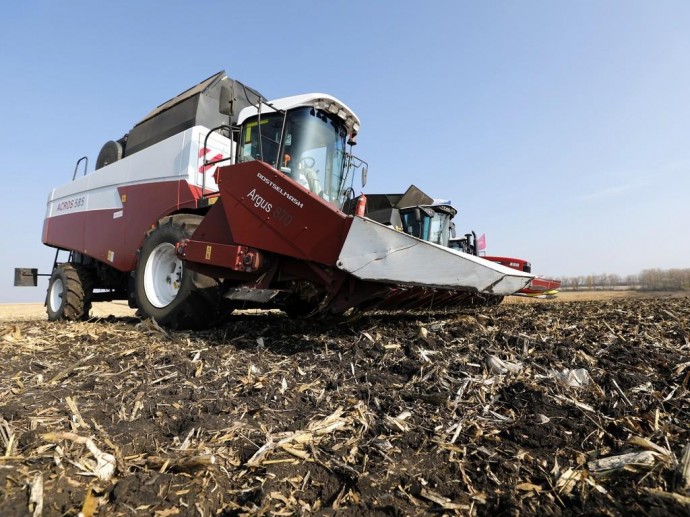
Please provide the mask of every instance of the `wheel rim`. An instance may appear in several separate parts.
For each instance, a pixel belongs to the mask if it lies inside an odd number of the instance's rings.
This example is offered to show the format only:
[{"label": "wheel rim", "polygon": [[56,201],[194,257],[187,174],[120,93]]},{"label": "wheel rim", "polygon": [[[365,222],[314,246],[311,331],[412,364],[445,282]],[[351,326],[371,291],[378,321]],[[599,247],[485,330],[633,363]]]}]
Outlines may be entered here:
[{"label": "wheel rim", "polygon": [[169,243],[162,243],[155,248],[151,253],[146,263],[144,277],[144,289],[148,300],[154,307],[159,308],[165,307],[174,301],[179,291],[181,285],[183,272],[183,265],[181,260],[176,255],[174,245]]},{"label": "wheel rim", "polygon": [[63,302],[64,287],[62,279],[56,278],[52,284],[49,295],[48,299],[50,310],[54,313],[59,312]]}]

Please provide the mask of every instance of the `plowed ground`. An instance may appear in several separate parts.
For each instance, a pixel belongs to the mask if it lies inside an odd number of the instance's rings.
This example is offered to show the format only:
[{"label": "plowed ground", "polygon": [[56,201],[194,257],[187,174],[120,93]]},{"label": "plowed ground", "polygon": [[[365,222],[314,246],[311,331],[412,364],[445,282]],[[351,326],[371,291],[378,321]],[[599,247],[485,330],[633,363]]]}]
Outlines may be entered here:
[{"label": "plowed ground", "polygon": [[0,320],[0,516],[33,515],[39,505],[44,516],[109,515],[204,516],[227,515],[690,515],[690,490],[679,463],[690,440],[690,301],[689,297],[511,304],[452,313],[370,314],[344,321],[295,321],[278,313],[238,314],[224,327],[206,332],[167,332],[132,317],[111,317],[83,323],[51,323],[37,319]]}]

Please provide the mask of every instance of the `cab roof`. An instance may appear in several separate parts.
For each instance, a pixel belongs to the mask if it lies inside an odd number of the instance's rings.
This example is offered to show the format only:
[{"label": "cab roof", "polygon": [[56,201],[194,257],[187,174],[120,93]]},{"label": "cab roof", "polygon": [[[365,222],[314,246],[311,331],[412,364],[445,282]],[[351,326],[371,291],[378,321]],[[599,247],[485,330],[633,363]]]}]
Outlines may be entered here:
[{"label": "cab roof", "polygon": [[[321,109],[329,113],[336,115],[344,121],[347,128],[355,134],[359,131],[360,123],[359,119],[355,113],[346,105],[333,96],[321,93],[310,93],[282,98],[260,104],[262,114],[271,113],[278,111],[287,110],[305,106]],[[241,110],[238,116],[237,123],[241,125],[248,118],[258,115],[259,111],[258,106],[254,105],[245,108]]]}]

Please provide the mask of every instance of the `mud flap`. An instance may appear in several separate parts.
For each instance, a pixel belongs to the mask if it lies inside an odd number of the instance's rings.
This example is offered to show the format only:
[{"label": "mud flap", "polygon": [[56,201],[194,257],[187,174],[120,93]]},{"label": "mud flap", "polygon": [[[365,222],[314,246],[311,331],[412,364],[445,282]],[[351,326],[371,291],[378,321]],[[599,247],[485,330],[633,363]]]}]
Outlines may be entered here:
[{"label": "mud flap", "polygon": [[15,268],[14,273],[14,287],[37,287],[38,270],[37,268]]}]

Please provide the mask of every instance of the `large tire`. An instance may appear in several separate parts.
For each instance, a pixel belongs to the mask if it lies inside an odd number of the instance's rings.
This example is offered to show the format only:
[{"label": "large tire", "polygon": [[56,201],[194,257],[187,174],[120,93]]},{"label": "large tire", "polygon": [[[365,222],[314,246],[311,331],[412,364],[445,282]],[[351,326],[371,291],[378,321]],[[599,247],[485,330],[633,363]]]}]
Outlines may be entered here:
[{"label": "large tire", "polygon": [[202,329],[217,325],[222,318],[220,312],[221,302],[217,281],[187,268],[176,254],[175,247],[176,243],[191,236],[201,220],[201,216],[186,214],[180,214],[163,219],[149,232],[139,253],[134,282],[135,295],[138,308],[146,316],[155,319],[160,325],[177,329]]},{"label": "large tire", "polygon": [[91,306],[91,300],[93,289],[93,280],[90,270],[80,265],[71,263],[57,265],[52,274],[49,283],[46,301],[47,314],[50,321],[68,320],[72,321],[88,319]]}]

